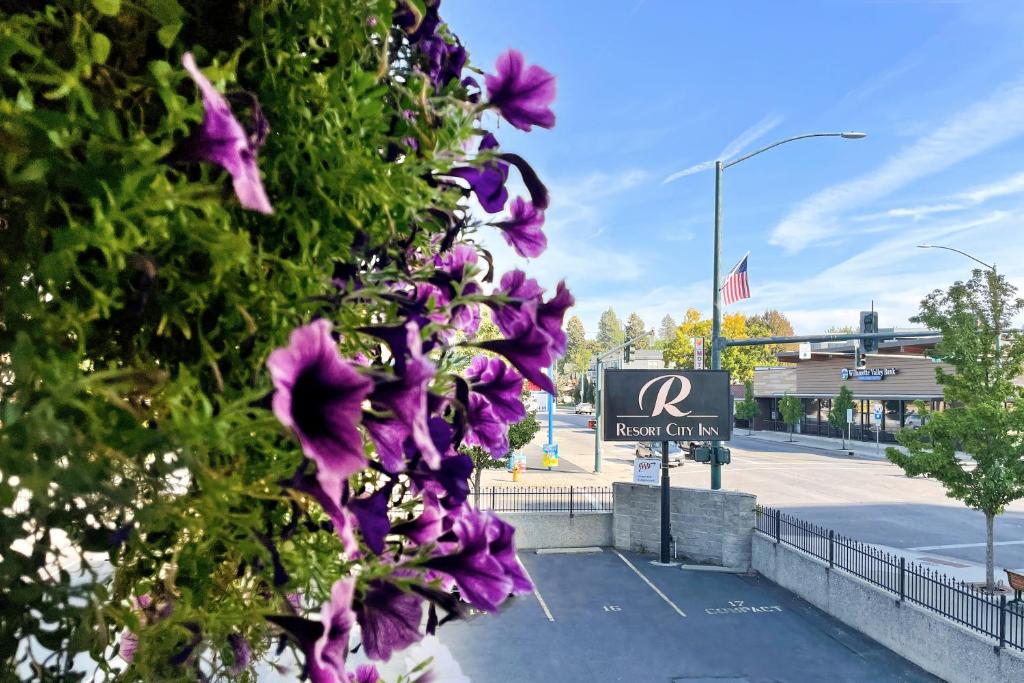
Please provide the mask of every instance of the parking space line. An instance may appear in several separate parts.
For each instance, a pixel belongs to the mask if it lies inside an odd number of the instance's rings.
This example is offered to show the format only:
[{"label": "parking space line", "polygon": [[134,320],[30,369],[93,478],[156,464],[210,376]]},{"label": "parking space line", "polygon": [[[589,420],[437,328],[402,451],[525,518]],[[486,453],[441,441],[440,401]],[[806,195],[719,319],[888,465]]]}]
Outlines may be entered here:
[{"label": "parking space line", "polygon": [[520,565],[527,578],[533,586],[533,592],[538,602],[542,608],[547,618],[551,622],[555,622],[554,618],[546,603],[538,590],[536,582],[534,582],[527,569],[524,563],[520,559]]},{"label": "parking space line", "polygon": [[674,609],[680,616],[685,617],[687,616],[681,609],[658,588],[625,557],[615,549],[612,551],[635,573],[660,597]]}]

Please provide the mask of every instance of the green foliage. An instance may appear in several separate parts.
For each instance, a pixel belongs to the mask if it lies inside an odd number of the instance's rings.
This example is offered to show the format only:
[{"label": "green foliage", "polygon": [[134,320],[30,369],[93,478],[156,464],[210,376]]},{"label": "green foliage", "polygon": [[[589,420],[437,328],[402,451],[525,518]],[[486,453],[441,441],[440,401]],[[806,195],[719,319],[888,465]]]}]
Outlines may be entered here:
[{"label": "green foliage", "polygon": [[[1024,337],[1010,326],[1024,308],[1024,300],[1016,297],[1016,289],[994,273],[975,270],[970,281],[954,283],[947,291],[935,290],[922,302],[920,314],[911,319],[943,334],[933,353],[954,368],[953,374],[936,366],[937,381],[943,386],[946,411],[928,413],[923,403],[916,406],[923,416],[928,415],[920,429],[902,429],[896,438],[908,451],[887,448],[887,457],[911,476],[925,474],[941,482],[950,496],[964,502],[968,507],[984,512],[989,523],[987,581],[993,583],[991,520],[1011,502],[1024,497],[1024,394],[1014,380],[1024,371]],[[970,454],[973,464],[960,459],[958,450]]]},{"label": "green foliage", "polygon": [[748,422],[748,430],[752,428],[753,420],[758,416],[759,412],[758,405],[753,395],[752,381],[745,382],[745,395],[743,400],[736,404],[736,417]]},{"label": "green foliage", "polygon": [[[421,219],[426,207],[454,208],[459,197],[428,181],[429,172],[449,167],[472,132],[473,114],[450,94],[431,95],[387,35],[389,21],[366,21],[392,15],[391,0],[283,1],[229,4],[192,0],[0,2],[0,209],[7,226],[0,234],[0,498],[8,509],[1,519],[0,666],[10,673],[16,652],[29,658],[27,642],[66,653],[32,677],[62,679],[75,654],[86,653],[111,677],[124,667],[110,659],[121,628],[139,626],[130,599],[143,594],[174,608],[159,624],[141,631],[139,651],[124,680],[168,681],[194,677],[195,672],[168,663],[192,638],[191,624],[203,632],[202,656],[220,663],[228,634],[242,633],[259,653],[269,642],[263,614],[286,609],[285,592],[299,590],[317,602],[347,566],[338,561],[340,546],[333,532],[302,533],[277,548],[289,583],[275,587],[271,555],[261,537],[266,528],[280,529],[310,502],[280,487],[303,457],[264,404],[271,385],[264,366],[269,351],[286,343],[289,330],[324,310],[323,298],[336,261],[352,260],[357,244],[395,253],[425,245],[444,228]],[[228,175],[211,165],[174,166],[164,158],[203,118],[203,103],[179,62],[188,49],[219,89],[256,94],[273,131],[259,157],[264,183],[277,211],[271,217],[243,211],[231,195]],[[390,318],[394,308],[370,286],[361,300],[331,311],[342,330]],[[39,574],[47,551],[66,535],[63,551],[75,570]],[[387,161],[381,153],[408,135],[417,138],[421,154]],[[344,353],[373,352],[364,337],[342,334]],[[26,553],[6,549],[21,538]],[[89,575],[93,570],[113,576],[110,582]],[[85,552],[106,554],[106,566]],[[414,122],[395,115],[414,111]]]},{"label": "green foliage", "polygon": [[621,322],[611,307],[603,312],[599,320],[598,331],[596,339],[600,351],[606,351],[623,343],[625,339],[625,333]]},{"label": "green foliage", "polygon": [[657,342],[656,343],[658,348],[665,348],[673,339],[675,335],[675,331],[678,325],[671,315],[666,315],[662,320],[659,326]]},{"label": "green foliage", "polygon": [[[686,312],[683,322],[677,327],[672,342],[665,348],[665,359],[669,367],[694,368],[694,351],[692,339],[699,336],[705,338],[705,368],[711,368],[711,343],[712,322],[710,318],[702,319],[698,310],[690,307]],[[774,356],[775,348],[760,346],[737,346],[724,349],[720,366],[729,372],[732,382],[746,382],[752,380],[754,368],[760,366],[771,366],[779,364]],[[741,339],[750,337],[771,335],[771,331],[763,321],[754,318],[750,323],[742,314],[736,313],[723,316],[721,335],[729,339]]]},{"label": "green foliage", "polygon": [[783,421],[792,427],[799,423],[804,414],[803,409],[802,401],[797,397],[786,394],[779,402],[779,408]]},{"label": "green foliage", "polygon": [[848,424],[847,417],[847,410],[854,408],[854,403],[853,394],[849,387],[842,385],[835,399],[832,402],[832,406],[828,418],[828,420],[831,425],[844,432]]},{"label": "green foliage", "polygon": [[[629,315],[624,332],[624,340],[634,339],[644,334],[647,330],[646,326],[643,320],[634,312]],[[650,345],[650,337],[643,337],[633,344],[633,349],[647,349]]]},{"label": "green foliage", "polygon": [[[1024,432],[1024,404],[1021,388],[1012,381],[1024,371],[1024,341],[1018,331],[1010,329],[1011,323],[1024,308],[1024,301],[1014,296],[1016,290],[1002,278],[976,270],[971,280],[954,284],[947,292],[935,291],[922,302],[920,314],[912,319],[942,333],[943,337],[933,352],[956,370],[952,374],[937,365],[936,376],[944,391],[945,411],[927,413],[921,404],[917,408],[928,415],[920,429],[900,431],[897,440],[909,450],[908,454],[889,448],[886,455],[911,475],[926,474],[943,483],[949,495],[963,501],[967,506],[993,515],[1002,513],[1008,503],[1024,496],[1024,444],[1019,436]],[[956,456],[957,449],[969,454],[978,465],[971,467]]]}]

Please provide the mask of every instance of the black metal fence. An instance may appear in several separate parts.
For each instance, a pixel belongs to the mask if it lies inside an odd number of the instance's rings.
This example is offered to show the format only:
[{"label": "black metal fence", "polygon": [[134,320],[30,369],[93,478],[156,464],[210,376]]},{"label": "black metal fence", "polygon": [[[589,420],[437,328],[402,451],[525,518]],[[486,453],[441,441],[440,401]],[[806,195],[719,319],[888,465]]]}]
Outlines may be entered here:
[{"label": "black metal fence", "polygon": [[1024,651],[1024,605],[1015,601],[1007,601],[1006,595],[993,596],[983,592],[972,585],[908,561],[905,557],[892,554],[824,528],[799,519],[775,509],[758,506],[756,520],[757,531],[779,543],[790,545],[827,563],[832,568],[843,570],[894,594],[900,602],[909,601],[995,639],[1000,647],[1010,646]]},{"label": "black metal fence", "polygon": [[497,512],[568,512],[570,517],[581,512],[610,512],[612,508],[612,489],[608,487],[585,487],[570,486],[566,487],[495,487],[481,489],[480,506]]},{"label": "black metal fence", "polygon": [[[851,425],[850,429],[841,431],[826,421],[819,421],[814,419],[802,418],[799,424],[799,428],[793,430],[795,436],[802,434],[807,435],[828,437],[838,439],[845,437],[850,441],[874,442],[879,441],[884,444],[897,443],[895,432],[883,431],[878,435],[875,427],[870,425]],[[763,425],[770,431],[789,433],[791,426],[780,420],[764,420]]]}]

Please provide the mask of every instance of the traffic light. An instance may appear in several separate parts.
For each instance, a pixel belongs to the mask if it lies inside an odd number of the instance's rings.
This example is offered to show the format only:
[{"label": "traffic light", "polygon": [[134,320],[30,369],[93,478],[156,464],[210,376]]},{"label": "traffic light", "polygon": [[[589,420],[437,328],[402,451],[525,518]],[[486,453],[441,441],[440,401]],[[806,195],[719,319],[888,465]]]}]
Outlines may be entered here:
[{"label": "traffic light", "polygon": [[[860,311],[860,332],[863,334],[878,333],[878,316],[877,312],[871,311]],[[861,340],[863,349],[865,353],[875,353],[878,349],[879,340],[876,338],[865,338]]]},{"label": "traffic light", "polygon": [[856,364],[856,369],[863,369],[867,366],[866,352],[863,341],[857,345],[855,352]]},{"label": "traffic light", "polygon": [[631,348],[628,344],[624,349],[624,364],[628,364],[630,362],[631,352]]}]

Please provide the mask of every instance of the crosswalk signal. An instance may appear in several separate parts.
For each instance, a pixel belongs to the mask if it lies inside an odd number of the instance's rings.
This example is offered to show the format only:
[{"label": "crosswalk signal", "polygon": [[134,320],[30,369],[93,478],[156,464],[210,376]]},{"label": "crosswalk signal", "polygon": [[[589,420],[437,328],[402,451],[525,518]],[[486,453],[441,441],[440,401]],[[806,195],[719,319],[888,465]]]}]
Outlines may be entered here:
[{"label": "crosswalk signal", "polygon": [[[878,332],[878,313],[874,311],[860,311],[860,332],[863,334],[873,334]],[[872,353],[877,352],[879,341],[876,336],[871,338],[862,338],[861,343],[862,347],[866,353]]]}]

